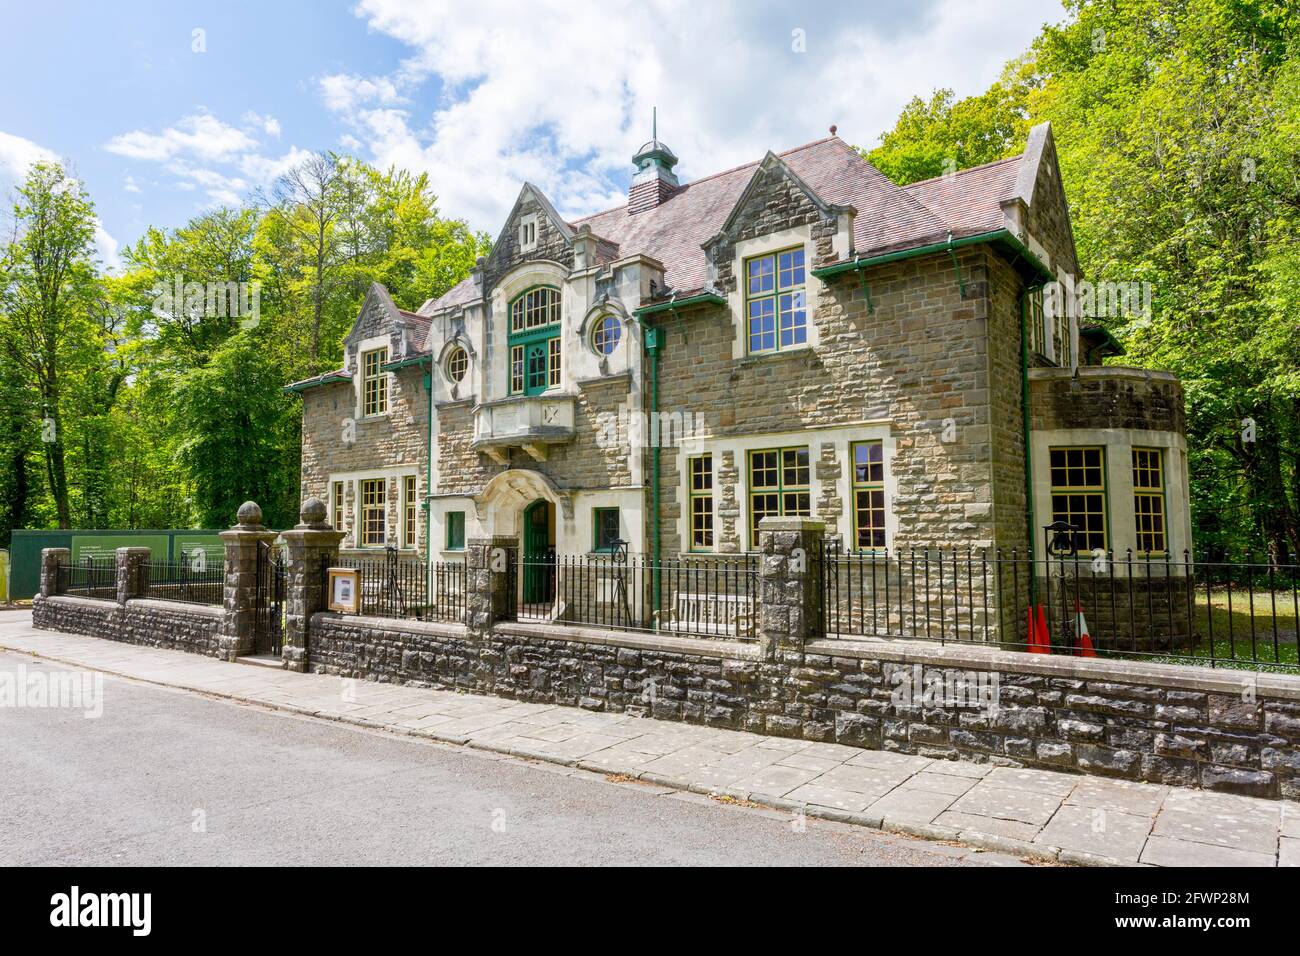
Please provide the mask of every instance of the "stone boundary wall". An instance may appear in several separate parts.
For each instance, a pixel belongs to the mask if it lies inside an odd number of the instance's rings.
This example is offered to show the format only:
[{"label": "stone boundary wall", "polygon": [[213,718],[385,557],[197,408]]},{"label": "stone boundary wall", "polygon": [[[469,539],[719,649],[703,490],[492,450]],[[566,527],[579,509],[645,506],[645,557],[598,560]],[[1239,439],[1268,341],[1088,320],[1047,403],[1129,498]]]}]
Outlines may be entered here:
[{"label": "stone boundary wall", "polygon": [[[354,678],[475,692],[532,702],[559,704],[943,758],[1052,769],[1300,801],[1300,678],[1186,666],[1051,657],[919,641],[820,641],[769,660],[755,644],[504,622],[477,636],[463,626],[316,613],[310,621],[309,670]],[[983,707],[980,689],[995,688],[997,709]],[[946,689],[929,698],[938,682]]]},{"label": "stone boundary wall", "polygon": [[214,657],[222,657],[219,638],[223,619],[223,609],[219,607],[151,599],[131,599],[123,605],[114,601],[68,596],[38,596],[32,602],[32,620],[35,627],[103,638],[138,645],[173,649]]}]

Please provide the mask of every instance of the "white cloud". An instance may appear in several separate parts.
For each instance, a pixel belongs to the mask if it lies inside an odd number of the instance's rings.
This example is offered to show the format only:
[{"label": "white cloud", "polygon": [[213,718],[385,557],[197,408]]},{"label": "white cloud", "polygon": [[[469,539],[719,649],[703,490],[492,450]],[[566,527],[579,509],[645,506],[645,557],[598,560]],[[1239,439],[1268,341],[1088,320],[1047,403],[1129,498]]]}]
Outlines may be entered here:
[{"label": "white cloud", "polygon": [[60,157],[54,152],[24,138],[0,131],[0,178],[15,182],[25,179],[29,167],[37,161],[58,162]]},{"label": "white cloud", "polygon": [[[137,130],[115,136],[104,146],[107,151],[139,161],[160,163],[174,177],[170,186],[188,192],[204,191],[208,205],[238,206],[249,192],[260,186],[267,186],[291,167],[307,158],[308,152],[293,146],[279,156],[265,155],[256,135],[279,137],[282,124],[274,117],[250,111],[241,116],[242,128],[237,128],[205,112],[188,115],[158,133]],[[127,191],[140,191],[131,175],[126,176]]]},{"label": "white cloud", "polygon": [[[0,131],[0,184],[7,188],[24,180],[28,170],[33,163],[40,161],[63,164],[63,158],[57,153],[22,137]],[[102,225],[96,217],[95,223],[94,240],[99,259],[109,271],[119,271],[122,265],[119,253],[119,243]]]},{"label": "white cloud", "polygon": [[123,186],[125,192],[138,194],[142,192],[140,187],[136,182],[133,176],[128,174],[124,177]]},{"label": "white cloud", "polygon": [[241,157],[238,163],[239,169],[253,181],[264,184],[273,182],[291,168],[303,162],[310,157],[311,152],[292,146],[287,152],[278,157],[268,157],[250,154]]},{"label": "white cloud", "polygon": [[269,136],[277,138],[281,135],[281,125],[278,119],[272,116],[265,116],[251,111],[244,114],[243,119],[244,124],[259,130]]},{"label": "white cloud", "polygon": [[348,111],[365,104],[375,103],[389,105],[402,101],[394,81],[383,77],[369,78],[347,74],[330,74],[320,79],[319,86],[323,100],[329,109],[337,111]]},{"label": "white cloud", "polygon": [[95,230],[95,244],[100,259],[106,269],[111,272],[119,272],[122,267],[122,261],[119,254],[119,242],[107,232],[97,220]]},{"label": "white cloud", "polygon": [[107,151],[135,159],[153,161],[164,161],[180,155],[190,155],[207,161],[227,159],[256,148],[258,143],[243,131],[228,125],[205,112],[184,117],[174,125],[158,133],[136,130],[113,137],[105,146]]},{"label": "white cloud", "polygon": [[[322,99],[370,148],[374,162],[428,171],[443,210],[495,232],[525,179],[538,184],[567,216],[583,214],[623,202],[633,152],[649,135],[651,106],[659,106],[661,138],[681,156],[680,175],[695,178],[824,136],[833,122],[848,142],[872,146],[911,96],[950,86],[962,96],[983,90],[1009,58],[1025,50],[1043,21],[1061,19],[1060,0],[902,0],[829,9],[810,5],[795,12],[740,0],[725,3],[655,0],[603,9],[598,16],[560,0],[530,5],[526,17],[508,0],[360,0],[356,10],[371,29],[407,44],[412,54],[388,78],[333,74],[318,83]],[[439,84],[436,106],[422,111],[411,105],[435,78]],[[803,31],[806,52],[795,51],[795,30]]]}]

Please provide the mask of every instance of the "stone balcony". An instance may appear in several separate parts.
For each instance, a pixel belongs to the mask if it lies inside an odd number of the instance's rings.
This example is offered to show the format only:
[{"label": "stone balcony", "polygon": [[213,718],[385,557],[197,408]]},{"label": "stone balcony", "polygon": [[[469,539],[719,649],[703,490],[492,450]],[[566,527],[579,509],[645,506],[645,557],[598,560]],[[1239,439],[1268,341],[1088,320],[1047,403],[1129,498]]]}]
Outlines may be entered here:
[{"label": "stone balcony", "polygon": [[550,446],[571,441],[575,438],[575,396],[563,394],[544,394],[535,396],[517,396],[479,404],[475,410],[473,449],[486,454],[496,462],[504,464],[509,461],[508,449],[521,448],[536,460],[545,462]]}]

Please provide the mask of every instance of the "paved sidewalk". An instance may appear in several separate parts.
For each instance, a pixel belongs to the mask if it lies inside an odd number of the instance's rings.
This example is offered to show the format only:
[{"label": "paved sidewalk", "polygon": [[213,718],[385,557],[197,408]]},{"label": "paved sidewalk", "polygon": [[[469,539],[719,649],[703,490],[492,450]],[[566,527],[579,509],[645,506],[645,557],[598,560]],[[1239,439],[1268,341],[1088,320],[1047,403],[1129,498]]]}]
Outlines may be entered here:
[{"label": "paved sidewalk", "polygon": [[284,710],[640,780],[658,785],[749,801],[788,811],[1060,862],[1101,865],[1214,866],[1300,866],[1300,807],[1290,803],[1053,772],[941,760],[550,705],[289,672],[31,628],[29,612],[0,612],[0,647],[125,677]]}]

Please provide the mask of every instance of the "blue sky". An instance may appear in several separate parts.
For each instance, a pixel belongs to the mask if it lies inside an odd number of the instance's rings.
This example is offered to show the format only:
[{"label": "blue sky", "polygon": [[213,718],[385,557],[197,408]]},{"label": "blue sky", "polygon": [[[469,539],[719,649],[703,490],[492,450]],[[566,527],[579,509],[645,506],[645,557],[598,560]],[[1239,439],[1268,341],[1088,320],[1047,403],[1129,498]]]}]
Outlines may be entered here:
[{"label": "blue sky", "polygon": [[373,162],[429,171],[443,211],[495,234],[524,179],[540,185],[564,215],[577,216],[619,204],[631,173],[630,155],[648,135],[650,108],[659,108],[660,135],[681,157],[679,172],[688,180],[823,136],[833,122],[847,141],[871,146],[911,95],[946,86],[962,95],[982,91],[1009,58],[1022,51],[1045,23],[1062,19],[1060,0],[918,0],[832,4],[644,0],[629,4],[420,0],[68,3],[3,1],[0,37],[0,187],[7,189],[33,159],[56,156],[72,167],[92,194],[101,220],[100,255],[111,266],[120,245],[133,242],[149,224],[174,228],[208,207],[236,202],[270,185],[285,166],[312,149],[342,149]]}]

